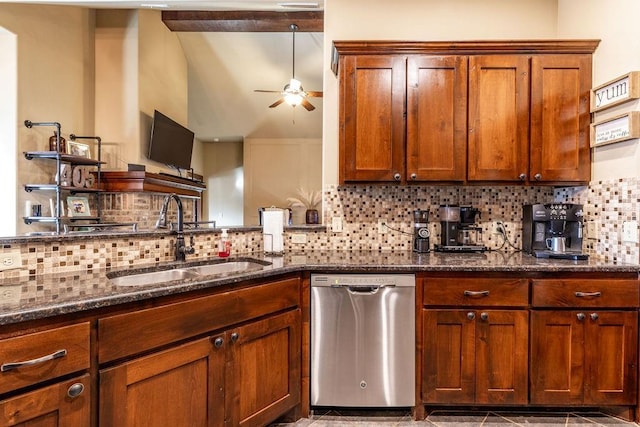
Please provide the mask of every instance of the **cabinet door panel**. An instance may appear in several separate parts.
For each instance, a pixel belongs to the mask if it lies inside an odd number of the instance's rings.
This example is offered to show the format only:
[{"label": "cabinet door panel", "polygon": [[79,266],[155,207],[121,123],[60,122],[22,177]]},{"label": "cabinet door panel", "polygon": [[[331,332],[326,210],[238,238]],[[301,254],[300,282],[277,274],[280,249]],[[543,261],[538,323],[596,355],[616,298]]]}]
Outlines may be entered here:
[{"label": "cabinet door panel", "polygon": [[[636,403],[637,377],[638,312],[619,312],[595,311],[589,313],[589,319],[587,323],[588,331],[584,348],[596,350],[587,352],[586,375],[586,403],[609,405],[632,405]],[[597,315],[596,319],[591,317]]]},{"label": "cabinet door panel", "polygon": [[214,349],[209,339],[203,339],[130,361],[118,366],[100,371],[100,425],[118,427],[153,427],[163,425],[191,427],[209,427],[224,425],[224,392],[223,373],[225,356],[224,347]]},{"label": "cabinet door panel", "polygon": [[468,317],[468,311],[462,310],[423,310],[423,344],[424,348],[423,373],[423,402],[428,403],[475,403],[475,321]]},{"label": "cabinet door panel", "polygon": [[341,99],[340,160],[341,182],[350,181],[394,181],[394,174],[404,174],[404,114],[406,67],[405,58],[397,56],[348,56],[341,65]]},{"label": "cabinet door panel", "polygon": [[407,65],[407,179],[411,181],[463,181],[466,175],[467,79],[467,56],[409,56]]},{"label": "cabinet door panel", "polygon": [[237,340],[229,345],[226,375],[226,407],[233,425],[244,426],[262,426],[275,419],[279,415],[299,404],[301,393],[300,387],[301,363],[301,310],[295,310],[240,327],[232,329],[231,334],[236,334]]},{"label": "cabinet door panel", "polygon": [[577,312],[545,311],[531,311],[531,356],[530,371],[531,385],[530,398],[532,404],[581,404],[583,400],[584,332],[584,322],[577,319]]},{"label": "cabinet door panel", "polygon": [[481,180],[490,181],[518,181],[523,173],[526,177],[528,166],[529,100],[529,64],[528,57],[521,55],[508,55],[488,56],[470,56],[469,61],[469,89],[468,180],[473,181]]},{"label": "cabinet door panel", "polygon": [[[90,379],[88,374],[74,379],[45,387],[15,397],[0,401],[0,425],[7,427],[74,427],[90,425]],[[74,398],[70,398],[67,394],[70,386],[80,383],[85,387],[81,394]]]},{"label": "cabinet door panel", "polygon": [[541,55],[532,57],[531,102],[531,178],[544,182],[556,181],[585,182],[590,181],[590,157],[589,134],[590,113],[589,106],[591,82],[591,55]]},{"label": "cabinet door panel", "polygon": [[476,319],[477,325],[476,372],[476,403],[505,404],[526,404],[528,397],[528,312],[524,310],[483,310]]}]

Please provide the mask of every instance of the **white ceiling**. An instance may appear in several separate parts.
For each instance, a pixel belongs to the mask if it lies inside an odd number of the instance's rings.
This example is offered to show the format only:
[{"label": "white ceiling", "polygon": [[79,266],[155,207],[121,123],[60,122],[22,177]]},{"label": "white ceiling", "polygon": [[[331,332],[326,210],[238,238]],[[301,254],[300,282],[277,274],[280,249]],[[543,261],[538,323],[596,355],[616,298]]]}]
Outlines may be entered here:
[{"label": "white ceiling", "polygon": [[[285,104],[272,108],[267,108],[280,97],[277,93],[255,93],[255,89],[282,90],[292,76],[292,33],[176,32],[181,43],[189,66],[189,120],[188,127],[194,131],[198,139],[207,142],[253,138],[322,138],[322,98],[308,98],[317,109],[309,112],[300,106],[294,108]],[[78,1],[68,0],[8,0],[13,2],[67,5],[86,7],[115,9],[126,8],[142,9],[147,8],[159,9],[158,5],[163,5],[162,10],[269,10],[274,11],[323,10],[325,0],[253,0],[241,1],[203,0],[199,1],[179,0],[143,0],[139,1],[117,0]],[[322,91],[323,61],[323,33],[297,32],[296,37],[296,76],[306,90]],[[282,7],[283,3],[294,4],[294,8]],[[304,7],[305,3],[314,7]]]}]

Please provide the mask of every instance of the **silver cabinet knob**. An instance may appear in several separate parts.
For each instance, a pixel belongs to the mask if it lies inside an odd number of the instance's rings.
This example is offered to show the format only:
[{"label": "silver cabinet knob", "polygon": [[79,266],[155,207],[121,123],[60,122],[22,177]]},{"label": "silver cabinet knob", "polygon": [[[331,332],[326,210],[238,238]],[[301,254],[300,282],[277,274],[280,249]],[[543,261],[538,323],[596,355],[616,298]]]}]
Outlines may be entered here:
[{"label": "silver cabinet knob", "polygon": [[487,321],[489,316],[488,313],[484,312],[482,312],[480,316],[481,320],[483,321]]},{"label": "silver cabinet knob", "polygon": [[239,338],[239,334],[235,332],[231,334],[231,342],[233,343],[237,342]]},{"label": "silver cabinet knob", "polygon": [[410,176],[411,181],[412,180],[416,180],[417,179],[417,175],[416,173],[412,173]]},{"label": "silver cabinet knob", "polygon": [[577,319],[577,320],[581,321],[585,319],[586,317],[584,313],[579,313],[576,315]]},{"label": "silver cabinet knob", "polygon": [[526,179],[526,174],[522,173],[518,176],[518,179],[521,181],[525,181]]},{"label": "silver cabinet knob", "polygon": [[537,181],[540,181],[542,179],[542,175],[539,173],[538,173],[534,175],[534,179]]},{"label": "silver cabinet knob", "polygon": [[599,317],[600,316],[596,313],[591,313],[590,315],[590,319],[593,321],[597,320]]},{"label": "silver cabinet knob", "polygon": [[393,179],[396,181],[400,181],[401,180],[401,176],[400,173],[396,173],[393,175]]},{"label": "silver cabinet knob", "polygon": [[468,312],[467,314],[467,318],[470,320],[474,320],[476,315],[475,314],[474,312]]},{"label": "silver cabinet knob", "polygon": [[224,339],[222,337],[218,337],[214,339],[213,342],[215,348],[220,348],[222,347],[224,343]]},{"label": "silver cabinet knob", "polygon": [[84,384],[80,383],[74,383],[68,388],[67,392],[67,396],[71,398],[75,398],[79,396],[84,392],[85,388]]}]

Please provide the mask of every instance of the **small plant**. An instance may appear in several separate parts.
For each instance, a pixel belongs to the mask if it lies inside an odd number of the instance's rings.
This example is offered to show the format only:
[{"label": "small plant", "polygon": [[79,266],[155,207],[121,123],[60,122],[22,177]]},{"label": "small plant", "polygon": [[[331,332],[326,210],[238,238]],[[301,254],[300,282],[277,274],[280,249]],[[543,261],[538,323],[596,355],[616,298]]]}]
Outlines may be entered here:
[{"label": "small plant", "polygon": [[321,201],[322,197],[320,191],[313,190],[307,191],[302,188],[298,188],[297,193],[298,197],[289,197],[286,199],[291,207],[303,207],[309,210],[316,209]]}]

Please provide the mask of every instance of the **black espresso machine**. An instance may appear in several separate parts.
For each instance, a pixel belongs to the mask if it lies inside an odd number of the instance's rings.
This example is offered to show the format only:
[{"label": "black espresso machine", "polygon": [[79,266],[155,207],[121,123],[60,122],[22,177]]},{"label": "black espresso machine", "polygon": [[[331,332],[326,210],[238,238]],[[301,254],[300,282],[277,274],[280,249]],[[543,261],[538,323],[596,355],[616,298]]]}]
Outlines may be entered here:
[{"label": "black espresso machine", "polygon": [[583,235],[583,204],[552,203],[550,204],[535,204],[523,206],[523,251],[540,258],[552,258],[582,260],[587,259],[588,255],[582,253]]}]

